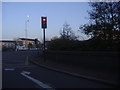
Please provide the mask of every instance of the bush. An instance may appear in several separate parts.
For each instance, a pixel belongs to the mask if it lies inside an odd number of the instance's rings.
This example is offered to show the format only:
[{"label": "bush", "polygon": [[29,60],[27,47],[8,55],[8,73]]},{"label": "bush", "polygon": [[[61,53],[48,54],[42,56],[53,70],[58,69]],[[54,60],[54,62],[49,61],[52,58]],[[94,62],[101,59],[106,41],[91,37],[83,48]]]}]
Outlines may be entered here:
[{"label": "bush", "polygon": [[55,50],[70,51],[119,51],[120,50],[119,45],[120,47],[120,41],[111,41],[107,40],[93,39],[88,40],[84,41],[70,40],[62,39],[58,39],[56,40],[52,40],[47,46],[48,50]]}]

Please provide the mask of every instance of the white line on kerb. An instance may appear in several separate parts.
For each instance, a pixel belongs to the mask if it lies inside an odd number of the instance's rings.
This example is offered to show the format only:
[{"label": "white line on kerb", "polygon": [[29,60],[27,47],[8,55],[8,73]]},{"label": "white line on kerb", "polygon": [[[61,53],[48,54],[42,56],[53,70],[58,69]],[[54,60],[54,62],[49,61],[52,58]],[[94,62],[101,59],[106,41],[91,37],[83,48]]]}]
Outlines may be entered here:
[{"label": "white line on kerb", "polygon": [[30,72],[23,71],[22,73],[21,71],[21,75],[22,75],[33,81],[35,83],[39,85],[40,87],[45,88],[53,88],[43,83],[38,80],[31,77],[25,74],[30,74]]}]

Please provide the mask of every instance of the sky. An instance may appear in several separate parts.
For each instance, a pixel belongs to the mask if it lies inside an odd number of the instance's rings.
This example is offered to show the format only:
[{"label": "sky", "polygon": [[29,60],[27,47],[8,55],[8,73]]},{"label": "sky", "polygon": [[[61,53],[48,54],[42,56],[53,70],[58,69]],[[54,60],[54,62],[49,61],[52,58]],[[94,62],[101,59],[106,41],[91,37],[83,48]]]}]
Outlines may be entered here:
[{"label": "sky", "polygon": [[[12,40],[16,38],[25,38],[25,21],[27,21],[29,19],[29,21],[27,24],[27,37],[33,39],[37,38],[40,40],[42,40],[43,36],[43,31],[41,27],[41,16],[46,16],[47,18],[47,23],[46,36],[46,40],[50,40],[52,37],[59,36],[60,34],[60,29],[62,29],[65,22],[67,22],[75,33],[77,35],[79,35],[81,40],[83,39],[87,39],[88,37],[79,32],[78,33],[79,27],[79,26],[85,24],[89,22],[88,17],[89,17],[87,11],[88,10],[90,10],[89,4],[86,2],[3,2],[2,5],[2,39],[5,40]],[[29,15],[29,18],[27,16]]]}]

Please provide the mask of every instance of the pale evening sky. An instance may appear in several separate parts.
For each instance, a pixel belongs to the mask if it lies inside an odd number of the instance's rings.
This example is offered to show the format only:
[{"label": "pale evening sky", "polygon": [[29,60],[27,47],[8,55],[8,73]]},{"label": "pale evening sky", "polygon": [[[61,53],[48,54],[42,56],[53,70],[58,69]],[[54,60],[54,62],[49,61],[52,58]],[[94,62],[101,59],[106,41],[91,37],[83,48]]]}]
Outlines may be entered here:
[{"label": "pale evening sky", "polygon": [[27,15],[29,15],[29,23],[27,24],[28,28],[28,38],[37,38],[40,40],[42,40],[42,32],[43,34],[41,27],[41,16],[47,16],[48,20],[48,27],[46,30],[46,39],[50,40],[51,38],[55,36],[59,36],[60,30],[63,26],[63,25],[66,21],[70,25],[72,29],[75,33],[76,35],[80,35],[81,38],[81,36],[85,39],[87,39],[87,37],[79,32],[78,34],[78,30],[80,25],[88,23],[88,15],[87,10],[90,10],[89,4],[86,2],[3,2],[2,5],[2,39],[5,40],[12,40],[15,38],[21,38],[25,37],[25,22],[27,19]]}]

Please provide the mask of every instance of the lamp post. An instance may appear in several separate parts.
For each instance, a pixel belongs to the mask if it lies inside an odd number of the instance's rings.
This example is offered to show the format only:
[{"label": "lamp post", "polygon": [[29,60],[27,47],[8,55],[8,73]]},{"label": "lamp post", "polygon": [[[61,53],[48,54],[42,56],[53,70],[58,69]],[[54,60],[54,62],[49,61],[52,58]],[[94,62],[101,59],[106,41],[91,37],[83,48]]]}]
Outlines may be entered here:
[{"label": "lamp post", "polygon": [[[28,30],[27,24],[29,21],[29,15],[27,15],[27,20],[25,22],[25,37],[27,40],[27,28]],[[27,41],[25,39],[25,46],[27,49]]]}]

